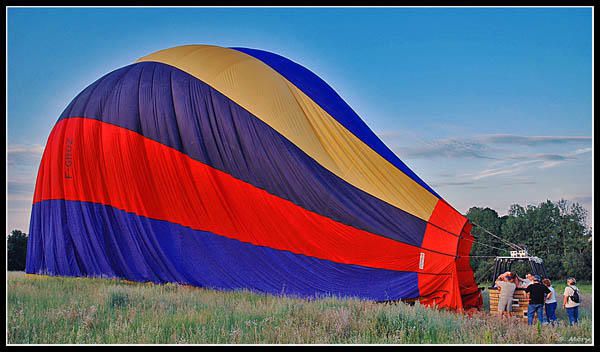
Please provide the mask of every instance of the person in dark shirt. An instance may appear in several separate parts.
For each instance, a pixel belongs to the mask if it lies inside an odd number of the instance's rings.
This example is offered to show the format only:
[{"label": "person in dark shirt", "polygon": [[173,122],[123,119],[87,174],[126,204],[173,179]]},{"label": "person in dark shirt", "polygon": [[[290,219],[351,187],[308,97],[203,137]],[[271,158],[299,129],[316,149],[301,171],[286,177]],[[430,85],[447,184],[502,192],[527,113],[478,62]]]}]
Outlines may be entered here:
[{"label": "person in dark shirt", "polygon": [[543,315],[543,310],[545,301],[550,298],[551,292],[546,286],[540,283],[541,279],[539,275],[534,275],[533,279],[533,283],[525,288],[525,292],[526,292],[529,299],[529,303],[527,315],[528,315],[528,324],[531,325],[533,324],[534,317],[537,313],[537,317],[540,322],[544,322]]}]

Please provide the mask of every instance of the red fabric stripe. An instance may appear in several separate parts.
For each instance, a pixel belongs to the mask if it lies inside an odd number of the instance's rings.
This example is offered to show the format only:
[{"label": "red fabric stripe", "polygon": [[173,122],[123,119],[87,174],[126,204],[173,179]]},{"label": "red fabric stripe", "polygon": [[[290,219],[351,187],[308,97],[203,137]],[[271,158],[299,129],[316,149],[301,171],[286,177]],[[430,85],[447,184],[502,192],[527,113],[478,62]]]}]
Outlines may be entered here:
[{"label": "red fabric stripe", "polygon": [[441,198],[437,203],[435,208],[430,217],[429,223],[440,227],[455,235],[456,237],[460,235],[462,230],[466,223],[467,219]]},{"label": "red fabric stripe", "polygon": [[432,275],[424,273],[419,273],[418,278],[421,295],[421,303],[425,305],[434,305],[459,309],[463,308],[460,292],[460,278],[461,274],[458,271],[455,257],[458,255],[459,241],[459,237],[466,222],[466,218],[446,203],[444,200],[440,199],[437,203],[427,225],[422,244],[422,248],[448,254],[452,256],[440,256],[433,258],[426,258],[426,261],[437,261],[434,265],[441,269],[438,275]]},{"label": "red fabric stripe", "polygon": [[[33,202],[51,199],[60,199],[100,203],[150,218],[164,220],[253,244],[348,264],[403,271],[438,272],[441,264],[454,258],[438,254],[356,229],[309,211],[190,158],[184,154],[126,129],[92,119],[70,118],[59,121],[50,135],[40,168]],[[420,252],[425,252],[428,259],[423,270],[418,269]]]},{"label": "red fabric stripe", "polygon": [[477,284],[475,280],[473,271],[470,262],[470,253],[473,243],[474,238],[471,234],[472,225],[467,222],[461,234],[461,239],[459,243],[458,252],[459,259],[456,261],[460,291],[463,306],[465,309],[472,308],[478,308],[482,306],[483,300]]}]

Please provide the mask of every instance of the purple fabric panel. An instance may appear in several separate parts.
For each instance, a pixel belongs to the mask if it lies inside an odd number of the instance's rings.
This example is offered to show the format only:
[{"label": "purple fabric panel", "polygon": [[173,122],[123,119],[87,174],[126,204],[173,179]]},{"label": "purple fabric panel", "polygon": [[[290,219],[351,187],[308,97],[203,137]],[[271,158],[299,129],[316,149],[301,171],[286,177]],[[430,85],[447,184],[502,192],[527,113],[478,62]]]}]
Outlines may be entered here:
[{"label": "purple fabric panel", "polygon": [[419,297],[417,273],[377,269],[353,265],[343,264],[246,243],[164,221],[146,218],[105,205],[83,202],[59,200],[47,200],[34,204],[28,242],[26,273],[67,276],[116,277],[136,281],[161,283],[172,282],[225,290],[249,289],[257,292],[307,297],[335,296],[360,298],[379,301]]}]

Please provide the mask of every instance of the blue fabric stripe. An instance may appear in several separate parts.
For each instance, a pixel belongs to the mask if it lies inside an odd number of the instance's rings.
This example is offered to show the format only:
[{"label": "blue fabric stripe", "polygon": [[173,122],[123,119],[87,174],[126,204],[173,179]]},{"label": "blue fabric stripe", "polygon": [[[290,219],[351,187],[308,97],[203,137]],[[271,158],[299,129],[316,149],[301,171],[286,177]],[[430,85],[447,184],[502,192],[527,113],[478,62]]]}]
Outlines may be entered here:
[{"label": "blue fabric stripe", "polygon": [[233,47],[232,49],[245,53],[265,63],[283,76],[301,90],[316,103],[357,137],[388,161],[402,171],[412,179],[437,197],[442,198],[422,180],[399,159],[372,131],[365,123],[339,95],[324,81],[308,69],[282,56],[269,52],[256,49]]},{"label": "blue fabric stripe", "polygon": [[83,202],[59,200],[47,200],[34,204],[28,242],[27,273],[67,276],[116,277],[136,281],[162,283],[171,282],[224,290],[249,289],[257,292],[305,297],[335,296],[360,298],[379,301],[419,297],[417,273],[369,268],[355,265],[342,264],[246,243],[164,221],[150,219],[105,205]]},{"label": "blue fabric stripe", "polygon": [[194,77],[172,66],[154,62],[142,62],[113,71],[92,84],[73,100],[61,115],[61,119],[71,117],[83,117],[95,119],[129,129],[158,142],[181,151],[192,158],[229,174],[277,196],[288,200],[306,209],[353,227],[419,247],[425,234],[426,222],[403,211],[349,184],[320,165],[300,149],[269,126],[211,87]]}]

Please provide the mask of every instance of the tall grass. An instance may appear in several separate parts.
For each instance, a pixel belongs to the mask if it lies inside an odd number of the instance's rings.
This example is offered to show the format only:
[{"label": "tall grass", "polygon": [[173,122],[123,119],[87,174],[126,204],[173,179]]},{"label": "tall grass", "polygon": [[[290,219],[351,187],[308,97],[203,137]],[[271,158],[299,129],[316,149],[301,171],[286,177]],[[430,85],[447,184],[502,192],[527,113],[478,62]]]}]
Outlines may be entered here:
[{"label": "tall grass", "polygon": [[[562,324],[557,327],[544,326],[540,328],[515,320],[502,320],[481,312],[467,315],[402,304],[381,304],[353,299],[344,300],[333,298],[307,300],[258,294],[246,291],[224,292],[172,284],[160,285],[133,283],[121,280],[32,276],[21,273],[8,273],[8,322],[7,331],[9,343],[142,343],[242,343],[305,344],[354,343],[358,344],[447,343],[591,343],[591,294],[584,294],[579,327],[570,327]],[[566,319],[563,311],[559,309],[559,318]]]}]

